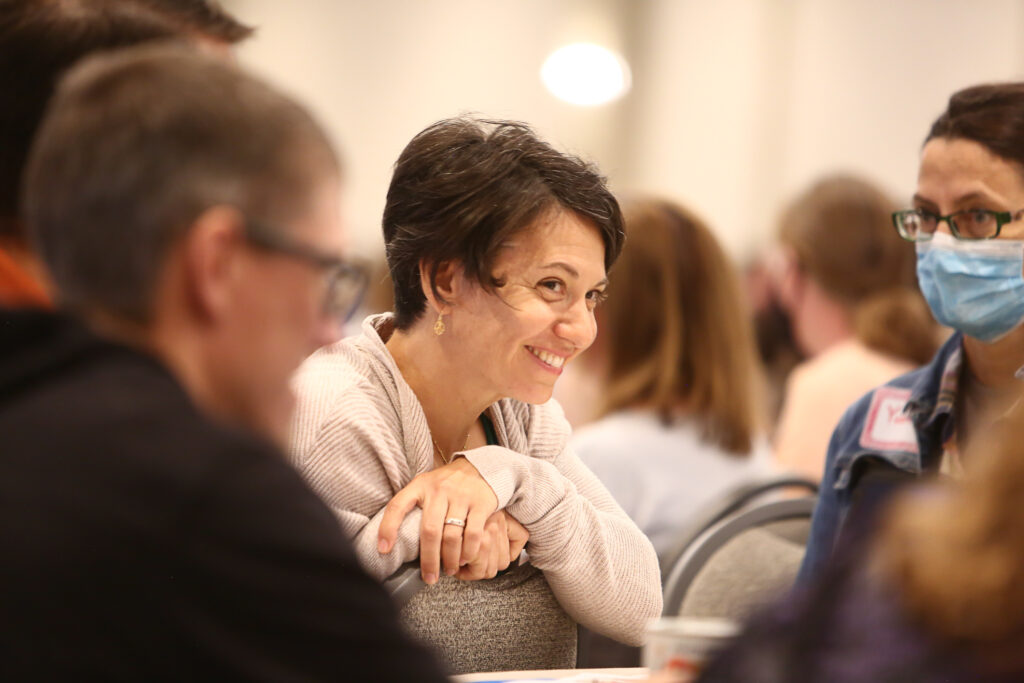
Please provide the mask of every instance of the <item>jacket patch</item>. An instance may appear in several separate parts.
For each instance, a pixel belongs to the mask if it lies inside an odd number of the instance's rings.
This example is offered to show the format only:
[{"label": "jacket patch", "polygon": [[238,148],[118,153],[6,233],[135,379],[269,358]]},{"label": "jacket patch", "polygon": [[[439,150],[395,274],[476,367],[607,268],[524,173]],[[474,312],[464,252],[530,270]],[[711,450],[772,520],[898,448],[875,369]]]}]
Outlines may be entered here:
[{"label": "jacket patch", "polygon": [[879,387],[873,394],[859,442],[862,447],[880,451],[897,451],[915,453],[919,450],[915,431],[911,420],[904,410],[911,393],[910,389],[902,389],[890,387]]}]

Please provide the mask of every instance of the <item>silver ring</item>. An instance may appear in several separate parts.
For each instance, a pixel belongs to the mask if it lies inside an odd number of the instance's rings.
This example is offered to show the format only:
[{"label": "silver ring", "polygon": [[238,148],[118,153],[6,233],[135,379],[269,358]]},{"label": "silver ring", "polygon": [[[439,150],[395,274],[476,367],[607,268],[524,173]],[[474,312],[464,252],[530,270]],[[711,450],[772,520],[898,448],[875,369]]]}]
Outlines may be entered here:
[{"label": "silver ring", "polygon": [[452,517],[450,517],[445,520],[444,524],[465,528],[466,524],[465,520]]}]

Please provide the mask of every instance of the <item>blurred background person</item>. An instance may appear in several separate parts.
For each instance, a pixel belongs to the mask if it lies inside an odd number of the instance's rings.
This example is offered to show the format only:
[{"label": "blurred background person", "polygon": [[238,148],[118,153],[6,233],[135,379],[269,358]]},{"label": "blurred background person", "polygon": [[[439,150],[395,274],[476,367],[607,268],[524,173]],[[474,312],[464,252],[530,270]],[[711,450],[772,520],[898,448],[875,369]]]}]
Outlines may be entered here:
[{"label": "blurred background person", "polygon": [[1019,392],[1024,371],[1024,190],[1024,82],[973,86],[952,94],[945,111],[934,122],[924,142],[912,208],[892,214],[897,233],[916,247],[918,284],[937,321],[956,330],[925,366],[878,387],[854,403],[840,420],[830,442],[821,491],[799,580],[811,578],[826,564],[844,528],[868,529],[875,510],[896,485],[916,477],[940,472],[958,477],[969,464],[959,453],[971,435],[988,428],[987,414],[1008,396]]},{"label": "blurred background person", "polygon": [[806,358],[794,339],[789,318],[780,304],[775,274],[778,253],[774,249],[759,254],[748,262],[742,271],[743,288],[750,306],[757,349],[764,373],[764,402],[768,437],[773,437],[781,411],[788,377],[794,368]]},{"label": "blurred background person", "polygon": [[896,207],[882,191],[862,178],[840,175],[821,179],[796,198],[782,215],[779,230],[781,249],[777,287],[779,301],[788,318],[794,339],[808,359],[793,369],[788,378],[774,441],[774,456],[778,467],[820,481],[831,431],[849,405],[871,389],[928,361],[941,341],[936,326],[916,285],[914,249],[893,231],[891,215]]},{"label": "blurred background person", "polygon": [[8,0],[0,4],[0,90],[0,168],[0,306],[49,306],[51,297],[44,270],[30,247],[18,207],[18,195],[28,149],[59,76],[81,57],[94,52],[158,40],[185,39],[224,51],[253,32],[210,0]]},{"label": "blurred background person", "polygon": [[600,379],[601,419],[578,430],[571,446],[651,540],[660,556],[671,550],[677,535],[702,509],[730,489],[771,472],[763,428],[760,375],[749,314],[734,267],[706,225],[684,208],[661,199],[639,199],[623,204],[629,238],[612,275],[606,301],[598,308],[600,336],[583,360]]},{"label": "blurred background person", "polygon": [[[401,612],[411,632],[436,648],[455,672],[573,667],[576,659],[577,622],[629,644],[640,644],[647,621],[661,613],[661,597],[657,558],[648,540],[568,447],[570,428],[551,392],[563,369],[595,340],[594,312],[625,237],[619,207],[596,168],[541,141],[525,123],[458,118],[440,121],[417,134],[398,157],[383,214],[383,232],[394,289],[395,312],[366,318],[361,334],[320,350],[301,367],[296,384],[300,401],[293,432],[292,460],[336,513],[370,573],[384,580],[407,562],[418,561],[425,584]],[[518,562],[525,543],[530,561]]]},{"label": "blurred background person", "polygon": [[833,683],[892,681],[923,683],[998,683],[1024,680],[1024,592],[1020,580],[1024,568],[1024,434],[1024,402],[1017,393],[1017,405],[1004,414],[997,407],[992,429],[977,435],[964,455],[975,465],[962,482],[942,481],[907,490],[887,504],[877,540],[858,550],[852,564],[830,568],[811,586],[751,622],[746,631],[708,667],[700,682],[818,681]]}]

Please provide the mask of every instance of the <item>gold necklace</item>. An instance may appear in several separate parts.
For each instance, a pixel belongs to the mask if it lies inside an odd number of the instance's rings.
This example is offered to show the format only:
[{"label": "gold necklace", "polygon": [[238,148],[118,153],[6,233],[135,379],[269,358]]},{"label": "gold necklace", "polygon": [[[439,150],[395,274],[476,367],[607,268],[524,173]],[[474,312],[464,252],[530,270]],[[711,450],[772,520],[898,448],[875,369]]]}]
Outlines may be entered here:
[{"label": "gold necklace", "polygon": [[[451,456],[446,457],[444,452],[439,445],[433,435],[430,435],[434,446],[440,456],[442,460],[445,465],[450,464],[451,460]],[[465,450],[468,444],[469,436],[468,432],[464,443],[463,450]]]}]

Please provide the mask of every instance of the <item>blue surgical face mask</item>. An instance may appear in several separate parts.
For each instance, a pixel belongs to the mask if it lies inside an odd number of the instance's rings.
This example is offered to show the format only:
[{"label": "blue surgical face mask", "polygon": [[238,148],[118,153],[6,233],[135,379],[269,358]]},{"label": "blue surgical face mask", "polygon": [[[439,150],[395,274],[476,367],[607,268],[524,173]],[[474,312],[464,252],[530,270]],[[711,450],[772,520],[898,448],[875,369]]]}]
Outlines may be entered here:
[{"label": "blue surgical face mask", "polygon": [[1017,327],[1024,319],[1024,242],[1013,240],[962,241],[938,231],[930,241],[916,243],[917,257],[917,276],[920,287],[936,319],[943,324],[985,342],[995,341]]}]

